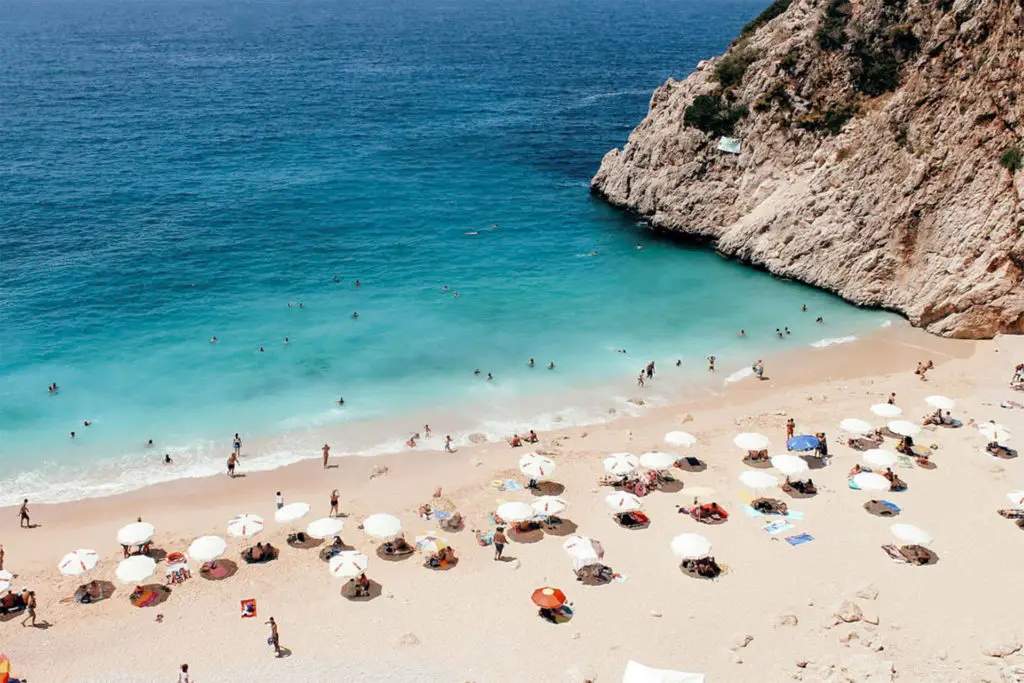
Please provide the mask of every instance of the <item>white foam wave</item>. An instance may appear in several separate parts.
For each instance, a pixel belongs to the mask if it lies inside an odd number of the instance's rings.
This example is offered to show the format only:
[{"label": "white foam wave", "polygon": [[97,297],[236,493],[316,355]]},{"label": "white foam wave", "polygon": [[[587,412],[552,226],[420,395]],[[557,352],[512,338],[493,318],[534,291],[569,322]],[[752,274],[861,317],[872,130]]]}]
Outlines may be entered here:
[{"label": "white foam wave", "polygon": [[753,367],[746,367],[732,373],[725,378],[724,382],[727,384],[737,382],[754,375]]},{"label": "white foam wave", "polygon": [[883,328],[887,328],[892,326],[892,320],[885,320],[879,325]]},{"label": "white foam wave", "polygon": [[816,348],[823,348],[835,345],[849,343],[857,341],[857,336],[843,336],[845,337],[829,338],[825,338],[814,342],[809,346]]}]

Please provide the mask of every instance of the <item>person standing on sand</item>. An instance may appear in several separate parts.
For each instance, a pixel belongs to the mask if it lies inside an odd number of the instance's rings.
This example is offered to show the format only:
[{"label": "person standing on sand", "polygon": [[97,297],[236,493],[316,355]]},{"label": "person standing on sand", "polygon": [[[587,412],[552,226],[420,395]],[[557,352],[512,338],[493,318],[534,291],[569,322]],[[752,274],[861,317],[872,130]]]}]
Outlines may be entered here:
[{"label": "person standing on sand", "polygon": [[22,620],[21,625],[25,627],[25,622],[31,619],[33,628],[36,626],[36,609],[37,603],[34,591],[27,591],[24,598],[27,613],[25,618]]},{"label": "person standing on sand", "polygon": [[426,438],[430,438],[431,436],[431,429],[429,425],[430,424],[425,424],[424,427],[424,431]]},{"label": "person standing on sand", "polygon": [[449,453],[453,453],[454,451],[452,447],[453,441],[451,435],[446,435],[445,440],[444,446],[444,450]]},{"label": "person standing on sand", "polygon": [[887,401],[888,405],[896,405],[896,395],[895,393],[891,393]]},{"label": "person standing on sand", "polygon": [[503,549],[507,543],[507,538],[504,533],[504,527],[498,526],[493,536],[493,542],[495,549],[494,561],[498,561],[502,559]]},{"label": "person standing on sand", "polygon": [[20,519],[20,527],[28,528],[32,528],[28,507],[28,498],[24,499],[19,511]]},{"label": "person standing on sand", "polygon": [[322,448],[323,462],[323,468],[328,468],[328,463],[330,451],[330,447],[329,444],[325,443]]},{"label": "person standing on sand", "polygon": [[276,509],[280,509],[284,506],[283,497],[280,491],[277,491],[275,498]]},{"label": "person standing on sand", "polygon": [[338,489],[334,489],[330,496],[330,509],[329,516],[340,516],[339,505],[339,493]]},{"label": "person standing on sand", "polygon": [[4,549],[2,545],[0,545],[0,571],[4,570],[3,569],[4,561],[4,556],[5,554]]},{"label": "person standing on sand", "polygon": [[270,617],[268,622],[264,623],[271,625],[271,633],[267,643],[274,647],[276,656],[281,657],[281,652],[278,627],[274,617]]},{"label": "person standing on sand", "polygon": [[787,441],[793,438],[795,433],[795,421],[792,417],[786,420],[786,439]]},{"label": "person standing on sand", "polygon": [[234,478],[235,476],[235,469],[237,461],[237,457],[233,452],[229,457],[227,461],[227,472],[229,477]]},{"label": "person standing on sand", "polygon": [[192,683],[189,673],[189,665],[186,663],[180,666],[179,674],[178,679],[178,683]]},{"label": "person standing on sand", "polygon": [[645,374],[643,370],[639,373],[637,380],[637,383],[639,387],[644,387],[645,383]]},{"label": "person standing on sand", "polygon": [[242,443],[240,437],[238,433],[235,433],[233,441],[233,448],[235,455],[240,455],[240,451]]}]

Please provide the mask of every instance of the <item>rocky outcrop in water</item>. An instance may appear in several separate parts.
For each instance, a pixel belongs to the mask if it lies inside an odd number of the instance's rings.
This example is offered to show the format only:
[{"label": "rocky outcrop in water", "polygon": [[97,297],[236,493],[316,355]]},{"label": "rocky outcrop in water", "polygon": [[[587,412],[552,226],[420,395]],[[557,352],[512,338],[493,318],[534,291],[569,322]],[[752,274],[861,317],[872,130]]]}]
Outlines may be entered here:
[{"label": "rocky outcrop in water", "polygon": [[[1024,0],[778,0],[748,26],[724,56],[701,63],[685,81],[669,80],[652,94],[649,112],[622,149],[609,151],[592,181],[592,189],[613,204],[643,216],[655,228],[708,240],[723,254],[764,267],[772,273],[830,290],[858,304],[895,309],[935,334],[974,338],[1024,331],[1024,55]],[[740,141],[740,154],[719,150],[723,136]]]}]

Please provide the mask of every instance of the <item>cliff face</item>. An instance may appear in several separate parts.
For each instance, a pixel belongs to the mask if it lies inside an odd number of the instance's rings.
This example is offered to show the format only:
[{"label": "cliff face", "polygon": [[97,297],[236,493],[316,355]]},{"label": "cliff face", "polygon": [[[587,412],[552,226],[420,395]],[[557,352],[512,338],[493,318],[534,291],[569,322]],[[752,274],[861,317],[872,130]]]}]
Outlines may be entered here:
[{"label": "cliff face", "polygon": [[[721,57],[701,63],[685,81],[670,80],[653,93],[648,114],[621,149],[607,153],[591,187],[613,204],[639,213],[655,227],[711,240],[720,253],[766,267],[770,272],[831,290],[856,303],[895,309],[935,334],[974,338],[1024,331],[1024,161],[1024,0],[777,0]],[[723,134],[741,140],[739,156],[717,150]]]}]

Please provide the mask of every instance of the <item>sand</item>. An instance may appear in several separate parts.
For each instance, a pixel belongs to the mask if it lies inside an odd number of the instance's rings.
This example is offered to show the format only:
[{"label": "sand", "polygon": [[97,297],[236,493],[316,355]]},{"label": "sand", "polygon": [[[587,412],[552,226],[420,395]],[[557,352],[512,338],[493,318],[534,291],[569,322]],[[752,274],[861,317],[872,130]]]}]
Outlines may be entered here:
[{"label": "sand", "polygon": [[[871,494],[847,489],[847,471],[861,456],[840,443],[839,420],[855,416],[881,424],[867,409],[895,391],[907,418],[916,421],[929,411],[922,398],[939,393],[956,399],[960,419],[996,420],[1015,431],[1024,430],[1024,411],[999,408],[999,400],[1018,398],[1005,387],[1015,363],[1024,357],[1024,338],[974,342],[938,339],[902,325],[859,342],[790,352],[767,360],[765,382],[747,378],[716,393],[596,426],[542,434],[539,448],[559,464],[554,477],[570,504],[558,535],[538,533],[505,549],[514,561],[494,562],[492,548],[478,546],[470,529],[491,529],[487,514],[503,501],[532,499],[528,491],[500,492],[490,486],[494,479],[519,478],[516,462],[526,450],[493,443],[460,449],[455,455],[428,450],[374,458],[338,458],[328,471],[316,460],[229,480],[226,476],[177,481],[114,497],[31,507],[36,529],[20,530],[14,507],[0,512],[0,538],[16,589],[26,585],[38,592],[40,629],[20,626],[21,616],[0,623],[0,647],[14,662],[14,673],[30,681],[174,681],[180,663],[189,662],[195,681],[243,681],[255,675],[302,681],[620,681],[627,660],[708,674],[708,681],[871,680],[936,681],[999,681],[1001,668],[1024,663],[1021,653],[998,659],[982,653],[992,643],[1024,640],[1017,581],[1024,558],[1024,531],[996,514],[1009,490],[1024,488],[1024,464],[982,454],[985,440],[974,427],[926,430],[917,442],[937,444],[934,469],[896,469],[910,489],[902,493]],[[136,609],[127,600],[131,587],[118,585],[113,597],[92,605],[59,602],[85,580],[59,576],[55,563],[73,548],[94,548],[104,556],[89,578],[112,580],[120,554],[115,531],[139,516],[157,526],[156,548],[182,552],[197,535],[224,534],[227,519],[241,513],[261,514],[269,521],[261,539],[283,547],[280,560],[264,565],[240,565],[236,574],[218,582],[195,576],[154,607]],[[798,433],[824,431],[830,436],[831,466],[814,472],[820,495],[801,501],[773,492],[805,516],[787,534],[770,535],[740,507],[751,495],[737,480],[747,466],[731,439],[738,431],[761,431],[781,450],[787,416],[796,419]],[[619,451],[669,450],[661,439],[671,429],[685,429],[700,439],[696,447],[674,450],[709,463],[702,473],[681,472],[682,491],[656,491],[643,499],[652,523],[646,530],[625,530],[615,525],[602,500],[612,489],[598,486],[604,456]],[[381,585],[381,595],[363,603],[346,600],[314,549],[297,550],[283,545],[288,528],[273,521],[274,493],[314,505],[307,522],[326,513],[332,488],[340,488],[346,542],[371,555],[368,576]],[[467,530],[445,534],[461,558],[451,571],[428,571],[418,555],[401,562],[382,561],[357,525],[369,513],[398,514],[410,536],[438,527],[415,514],[436,488],[467,518]],[[602,587],[577,583],[561,537],[575,529],[603,542],[607,564],[627,578]],[[684,576],[668,545],[673,536],[687,531],[707,535],[727,573],[714,582]],[[915,524],[932,533],[939,563],[925,567],[898,566],[883,553],[892,521]],[[710,488],[732,516],[724,525],[706,527],[676,512],[695,487]],[[574,619],[555,626],[540,619],[529,598],[534,588],[546,585],[561,587],[575,607]],[[860,507],[870,497],[886,497],[904,508],[896,521],[872,517]],[[269,615],[277,619],[287,656],[277,659],[266,643]],[[844,599],[858,604],[864,619],[835,626],[833,614]],[[917,361],[931,358],[937,366],[924,383],[912,373]],[[256,598],[259,618],[240,619],[239,600]],[[805,531],[814,541],[792,548],[782,537]],[[229,538],[227,559],[235,560],[248,542]],[[673,382],[671,369],[661,369],[654,383]],[[370,479],[370,469],[384,466],[387,474]]]}]

